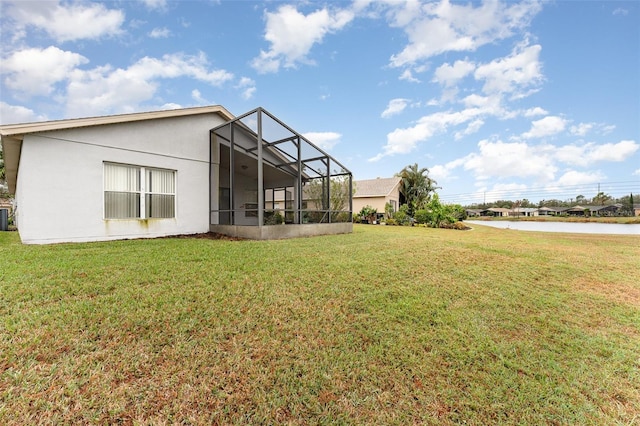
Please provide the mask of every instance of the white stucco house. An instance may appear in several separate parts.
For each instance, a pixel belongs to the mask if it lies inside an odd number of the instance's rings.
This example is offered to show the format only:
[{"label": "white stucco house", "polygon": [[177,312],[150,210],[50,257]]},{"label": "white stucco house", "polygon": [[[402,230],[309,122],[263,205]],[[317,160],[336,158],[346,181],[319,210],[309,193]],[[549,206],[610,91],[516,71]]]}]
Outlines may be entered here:
[{"label": "white stucco house", "polygon": [[[283,238],[310,235],[351,232],[351,202],[340,212],[330,210],[328,189],[322,193],[313,211],[305,210],[301,195],[305,186],[338,178],[351,180],[351,173],[337,161],[262,108],[235,117],[222,106],[201,107],[0,126],[0,133],[9,192],[15,196],[15,220],[23,243],[37,244],[110,240],[214,232],[254,239]],[[278,210],[269,209],[265,201],[277,193],[285,194],[286,202]]]}]

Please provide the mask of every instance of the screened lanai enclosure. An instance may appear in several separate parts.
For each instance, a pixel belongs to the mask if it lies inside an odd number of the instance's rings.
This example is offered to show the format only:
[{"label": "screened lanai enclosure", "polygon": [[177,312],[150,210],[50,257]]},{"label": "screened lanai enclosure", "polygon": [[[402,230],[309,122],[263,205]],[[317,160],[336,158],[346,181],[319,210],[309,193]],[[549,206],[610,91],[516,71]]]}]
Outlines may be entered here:
[{"label": "screened lanai enclosure", "polygon": [[352,173],[321,149],[261,107],[210,130],[210,228],[213,232],[255,239],[265,239],[352,232]]}]

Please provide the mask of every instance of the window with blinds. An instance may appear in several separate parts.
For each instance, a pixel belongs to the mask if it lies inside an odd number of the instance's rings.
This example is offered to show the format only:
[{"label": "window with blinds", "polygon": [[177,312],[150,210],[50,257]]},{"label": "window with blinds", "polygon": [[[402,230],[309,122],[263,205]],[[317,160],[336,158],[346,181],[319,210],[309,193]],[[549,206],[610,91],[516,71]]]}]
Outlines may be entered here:
[{"label": "window with blinds", "polygon": [[171,218],[175,217],[175,171],[170,170],[110,163],[104,163],[104,215],[106,219],[122,219]]}]

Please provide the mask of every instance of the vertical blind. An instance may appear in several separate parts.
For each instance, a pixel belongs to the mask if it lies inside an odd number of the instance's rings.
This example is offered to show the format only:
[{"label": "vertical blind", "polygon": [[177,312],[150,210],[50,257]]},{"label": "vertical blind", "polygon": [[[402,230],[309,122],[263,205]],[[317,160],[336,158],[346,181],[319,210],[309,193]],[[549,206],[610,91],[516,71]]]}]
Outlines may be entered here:
[{"label": "vertical blind", "polygon": [[104,171],[105,193],[105,218],[140,218],[140,168],[131,166],[119,165],[105,163]]},{"label": "vertical blind", "polygon": [[145,194],[146,200],[146,217],[151,218],[168,218],[175,217],[175,172],[167,170],[153,169],[147,169],[147,193]]},{"label": "vertical blind", "polygon": [[104,182],[105,218],[109,219],[140,218],[168,218],[175,217],[175,172],[170,170],[154,169],[118,164],[104,163]]}]

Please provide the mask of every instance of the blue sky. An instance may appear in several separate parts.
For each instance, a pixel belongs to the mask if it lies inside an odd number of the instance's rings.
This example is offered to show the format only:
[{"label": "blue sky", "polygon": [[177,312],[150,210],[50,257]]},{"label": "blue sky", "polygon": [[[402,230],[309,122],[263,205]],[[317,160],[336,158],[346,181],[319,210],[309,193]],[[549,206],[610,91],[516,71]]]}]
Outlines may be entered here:
[{"label": "blue sky", "polygon": [[0,123],[4,124],[219,104],[238,116],[261,105],[335,157],[353,172],[355,179],[390,177],[410,163],[429,168],[443,200],[465,204],[500,199],[569,199],[579,195],[594,197],[598,189],[616,196],[640,192],[640,3],[635,1],[504,1],[468,2],[438,1],[376,2],[184,1],[147,0],[102,2],[1,1]]}]

